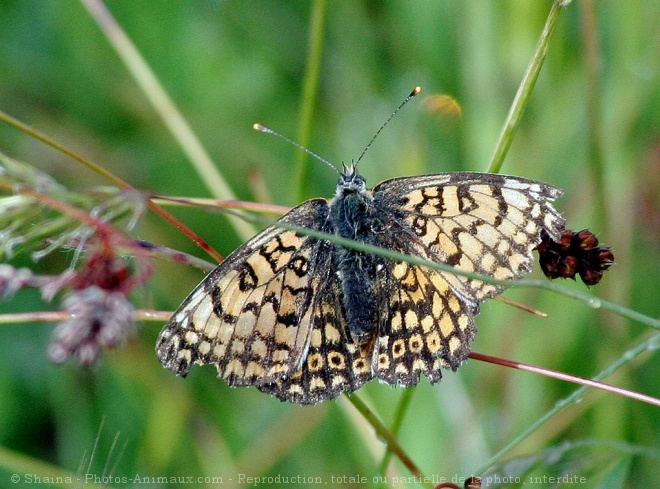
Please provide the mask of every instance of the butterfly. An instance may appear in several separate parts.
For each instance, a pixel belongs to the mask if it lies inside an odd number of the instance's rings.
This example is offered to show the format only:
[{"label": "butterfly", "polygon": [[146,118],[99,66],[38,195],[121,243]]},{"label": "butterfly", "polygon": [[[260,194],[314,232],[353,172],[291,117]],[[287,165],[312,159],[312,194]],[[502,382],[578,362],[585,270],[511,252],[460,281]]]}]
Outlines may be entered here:
[{"label": "butterfly", "polygon": [[[163,366],[185,377],[193,364],[215,364],[219,376],[231,386],[253,386],[284,401],[311,405],[358,389],[373,378],[391,385],[411,386],[418,383],[422,373],[432,383],[440,381],[442,368],[455,371],[468,356],[476,331],[474,318],[479,312],[479,303],[500,293],[504,287],[360,251],[273,224],[234,251],[195,288],[174,313],[159,335],[156,351]],[[354,165],[343,168],[332,200],[317,198],[302,203],[279,219],[279,223],[327,233],[503,280],[517,279],[533,265],[532,249],[540,242],[541,229],[558,239],[564,220],[550,203],[563,192],[552,185],[519,177],[485,173],[456,172],[386,180],[370,190]]]}]

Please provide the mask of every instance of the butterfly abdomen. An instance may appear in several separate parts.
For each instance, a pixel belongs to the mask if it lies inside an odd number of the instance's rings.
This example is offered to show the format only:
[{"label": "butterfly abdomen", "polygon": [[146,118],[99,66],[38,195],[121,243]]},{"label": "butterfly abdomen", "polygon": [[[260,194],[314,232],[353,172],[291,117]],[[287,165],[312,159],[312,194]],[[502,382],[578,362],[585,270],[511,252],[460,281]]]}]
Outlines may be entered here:
[{"label": "butterfly abdomen", "polygon": [[[342,292],[342,301],[349,329],[354,341],[360,344],[370,341],[374,335],[377,314],[374,293],[377,265],[380,258],[374,255],[336,245],[333,248],[333,265],[340,280]],[[374,230],[375,226],[374,218],[370,210],[373,199],[369,191],[361,189],[344,189],[343,193],[334,199],[330,207],[330,219],[336,235],[359,242],[370,244],[375,244]]]},{"label": "butterfly abdomen", "polygon": [[334,250],[335,267],[340,280],[342,292],[342,301],[349,328],[355,342],[360,343],[370,339],[374,333],[376,313],[373,289],[375,278],[376,265],[374,256],[337,246]]}]

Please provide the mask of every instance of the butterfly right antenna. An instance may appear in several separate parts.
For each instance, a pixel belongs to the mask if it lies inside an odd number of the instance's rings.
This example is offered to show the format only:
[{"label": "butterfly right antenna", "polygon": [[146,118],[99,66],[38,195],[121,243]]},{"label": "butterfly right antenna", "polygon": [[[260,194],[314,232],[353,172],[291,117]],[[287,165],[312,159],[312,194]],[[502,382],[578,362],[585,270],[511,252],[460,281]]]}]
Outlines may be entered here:
[{"label": "butterfly right antenna", "polygon": [[422,86],[416,86],[412,91],[394,111],[382,125],[375,134],[369,142],[365,148],[359,156],[353,165],[353,167],[356,171],[359,163],[364,156],[367,151],[378,136],[385,127],[393,118],[411,99],[419,94],[422,90]]}]

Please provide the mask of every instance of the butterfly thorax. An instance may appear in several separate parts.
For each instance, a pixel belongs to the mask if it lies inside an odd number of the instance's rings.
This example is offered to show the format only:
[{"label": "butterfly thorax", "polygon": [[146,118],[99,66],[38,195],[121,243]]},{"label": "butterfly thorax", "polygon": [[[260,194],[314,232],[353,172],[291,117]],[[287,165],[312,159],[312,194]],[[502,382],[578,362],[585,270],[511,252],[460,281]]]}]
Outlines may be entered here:
[{"label": "butterfly thorax", "polygon": [[[333,265],[340,283],[342,292],[342,303],[351,335],[357,344],[368,344],[375,333],[376,317],[376,308],[374,286],[378,265],[382,259],[374,255],[334,244],[332,254]],[[336,194],[330,203],[330,212],[329,219],[335,235],[369,244],[375,244],[375,233],[380,226],[380,220],[374,215],[372,192],[367,189],[364,178],[351,169],[343,173],[338,183]]]}]

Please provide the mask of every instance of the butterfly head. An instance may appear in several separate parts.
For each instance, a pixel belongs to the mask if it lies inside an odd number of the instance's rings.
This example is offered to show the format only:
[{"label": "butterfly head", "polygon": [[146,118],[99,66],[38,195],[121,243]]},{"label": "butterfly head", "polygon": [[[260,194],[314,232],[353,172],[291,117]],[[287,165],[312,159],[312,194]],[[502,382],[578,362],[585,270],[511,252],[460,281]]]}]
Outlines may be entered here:
[{"label": "butterfly head", "polygon": [[339,197],[354,193],[364,193],[366,190],[366,182],[364,178],[357,173],[357,168],[354,164],[348,167],[343,163],[343,170],[337,185],[335,197]]}]

